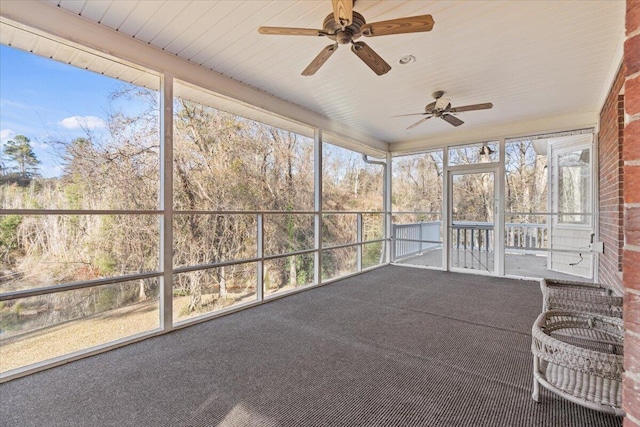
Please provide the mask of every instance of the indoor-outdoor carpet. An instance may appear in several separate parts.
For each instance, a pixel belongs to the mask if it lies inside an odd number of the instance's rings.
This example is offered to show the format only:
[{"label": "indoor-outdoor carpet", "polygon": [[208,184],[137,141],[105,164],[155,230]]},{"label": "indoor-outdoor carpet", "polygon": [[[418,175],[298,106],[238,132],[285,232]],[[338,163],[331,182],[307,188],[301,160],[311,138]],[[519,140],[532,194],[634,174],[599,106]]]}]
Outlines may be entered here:
[{"label": "indoor-outdoor carpet", "polygon": [[540,404],[531,400],[532,382],[531,327],[542,306],[539,283],[389,266],[266,304],[0,385],[1,410],[0,424],[4,426],[375,426],[621,426],[621,419],[587,409],[562,399],[543,389]]}]

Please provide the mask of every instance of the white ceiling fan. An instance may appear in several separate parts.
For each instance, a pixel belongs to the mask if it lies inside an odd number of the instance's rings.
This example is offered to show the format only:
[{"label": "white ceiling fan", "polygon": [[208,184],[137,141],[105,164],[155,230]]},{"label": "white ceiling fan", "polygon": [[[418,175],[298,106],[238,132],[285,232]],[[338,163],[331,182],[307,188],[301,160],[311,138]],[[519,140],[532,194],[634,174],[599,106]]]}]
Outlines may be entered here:
[{"label": "white ceiling fan", "polygon": [[426,105],[424,113],[418,113],[399,115],[393,117],[416,116],[426,116],[407,128],[407,130],[412,129],[434,117],[440,118],[456,127],[462,125],[464,122],[452,114],[477,110],[490,109],[493,107],[493,103],[486,103],[470,105],[458,107],[452,107],[449,99],[443,97],[445,91],[437,91],[432,94],[436,101]]}]

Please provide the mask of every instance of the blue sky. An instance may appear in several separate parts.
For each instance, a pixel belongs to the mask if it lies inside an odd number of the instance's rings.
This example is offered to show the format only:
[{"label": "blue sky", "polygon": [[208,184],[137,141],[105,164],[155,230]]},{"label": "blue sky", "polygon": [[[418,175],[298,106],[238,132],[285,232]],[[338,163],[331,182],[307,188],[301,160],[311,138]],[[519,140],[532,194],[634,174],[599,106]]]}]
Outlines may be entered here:
[{"label": "blue sky", "polygon": [[110,107],[109,102],[109,94],[122,87],[124,83],[114,79],[6,46],[0,44],[0,142],[3,147],[7,140],[21,134],[27,136],[31,141],[35,154],[41,162],[40,172],[45,178],[60,175],[60,162],[55,153],[55,145],[51,141],[70,141],[77,137],[86,135],[80,125],[87,126],[99,135],[104,129]]}]

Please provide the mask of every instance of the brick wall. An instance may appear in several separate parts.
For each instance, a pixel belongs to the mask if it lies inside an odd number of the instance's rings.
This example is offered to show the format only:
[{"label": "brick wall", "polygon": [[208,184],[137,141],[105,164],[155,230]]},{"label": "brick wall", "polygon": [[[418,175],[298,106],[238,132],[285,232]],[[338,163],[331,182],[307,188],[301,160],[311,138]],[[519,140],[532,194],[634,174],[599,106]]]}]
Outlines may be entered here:
[{"label": "brick wall", "polygon": [[623,280],[625,291],[624,301],[625,343],[625,376],[623,386],[623,407],[627,414],[624,423],[625,427],[640,427],[640,0],[626,0],[626,39],[624,47],[625,79],[625,111],[628,117],[625,122],[623,148],[624,172],[623,178],[625,215],[624,224]]},{"label": "brick wall", "polygon": [[620,68],[600,114],[598,138],[599,174],[599,239],[604,242],[604,254],[599,255],[599,282],[608,285],[622,294],[623,290],[622,277],[623,243],[623,159],[622,154],[624,119],[624,96],[620,95],[625,79],[624,67]]}]

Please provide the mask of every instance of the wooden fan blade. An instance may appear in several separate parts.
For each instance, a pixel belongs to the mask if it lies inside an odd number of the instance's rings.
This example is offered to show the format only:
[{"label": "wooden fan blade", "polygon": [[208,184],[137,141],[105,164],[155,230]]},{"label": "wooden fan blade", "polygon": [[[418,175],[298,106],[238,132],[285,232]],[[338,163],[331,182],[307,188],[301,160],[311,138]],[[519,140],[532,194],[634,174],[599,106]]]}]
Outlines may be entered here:
[{"label": "wooden fan blade", "polygon": [[345,27],[352,24],[353,18],[353,0],[332,0],[335,21],[343,27]]},{"label": "wooden fan blade", "polygon": [[315,74],[318,70],[329,58],[338,48],[338,43],[336,43],[325,47],[313,60],[302,73],[303,76],[309,76]]},{"label": "wooden fan blade", "polygon": [[416,127],[421,124],[433,117],[434,116],[429,116],[422,119],[408,127],[407,130],[409,130]]},{"label": "wooden fan blade", "polygon": [[353,42],[352,45],[351,50],[366,64],[378,75],[386,74],[390,69],[391,71],[391,66],[387,63],[376,53],[369,46],[363,42]]},{"label": "wooden fan blade", "polygon": [[258,29],[259,34],[274,35],[288,35],[311,36],[323,36],[327,34],[323,30],[303,28],[279,27],[273,27],[263,26]]},{"label": "wooden fan blade", "polygon": [[444,114],[440,117],[452,125],[457,127],[458,126],[462,125],[464,122],[458,118],[452,115],[448,114]]},{"label": "wooden fan blade", "polygon": [[434,25],[434,21],[431,15],[422,15],[420,16],[409,17],[366,24],[361,27],[362,32],[364,36],[369,37],[418,32],[424,32],[431,31]]},{"label": "wooden fan blade", "polygon": [[481,104],[478,104],[459,107],[451,108],[447,111],[455,113],[477,110],[490,109],[493,107],[493,103],[485,103]]}]

